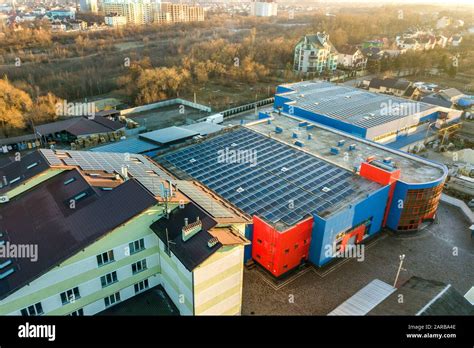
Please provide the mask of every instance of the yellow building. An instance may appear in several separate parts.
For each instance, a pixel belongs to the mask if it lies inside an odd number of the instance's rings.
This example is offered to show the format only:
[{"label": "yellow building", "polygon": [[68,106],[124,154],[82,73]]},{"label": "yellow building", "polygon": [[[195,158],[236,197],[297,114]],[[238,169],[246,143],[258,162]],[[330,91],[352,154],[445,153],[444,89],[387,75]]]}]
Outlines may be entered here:
[{"label": "yellow building", "polygon": [[154,15],[154,21],[158,23],[174,23],[187,22],[204,21],[204,8],[197,6],[191,6],[183,4],[163,3],[158,5],[157,10]]}]

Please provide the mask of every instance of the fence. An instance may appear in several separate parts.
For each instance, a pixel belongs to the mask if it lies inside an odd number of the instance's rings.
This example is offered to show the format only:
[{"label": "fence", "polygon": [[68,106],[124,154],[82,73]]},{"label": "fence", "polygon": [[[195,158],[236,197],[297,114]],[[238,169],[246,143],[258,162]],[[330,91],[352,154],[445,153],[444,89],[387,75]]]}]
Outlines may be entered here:
[{"label": "fence", "polygon": [[121,110],[120,115],[125,115],[133,113],[137,113],[167,106],[174,105],[183,105],[187,106],[210,113],[212,111],[210,107],[183,99],[179,98],[170,99],[154,103],[136,107],[123,110]]}]

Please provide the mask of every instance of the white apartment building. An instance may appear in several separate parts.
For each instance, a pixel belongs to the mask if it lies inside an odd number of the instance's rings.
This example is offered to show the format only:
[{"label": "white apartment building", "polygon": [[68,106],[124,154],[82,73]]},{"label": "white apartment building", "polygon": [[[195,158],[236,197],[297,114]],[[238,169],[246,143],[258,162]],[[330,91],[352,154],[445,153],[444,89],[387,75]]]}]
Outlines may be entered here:
[{"label": "white apartment building", "polygon": [[153,22],[153,14],[159,4],[159,3],[149,0],[105,0],[102,4],[102,9],[105,15],[114,14],[125,17],[127,21],[127,24],[138,25],[148,24]]},{"label": "white apartment building", "polygon": [[264,17],[277,16],[277,12],[278,4],[273,0],[264,1],[260,1],[256,0],[258,1],[253,1],[251,4],[251,15],[253,16]]}]

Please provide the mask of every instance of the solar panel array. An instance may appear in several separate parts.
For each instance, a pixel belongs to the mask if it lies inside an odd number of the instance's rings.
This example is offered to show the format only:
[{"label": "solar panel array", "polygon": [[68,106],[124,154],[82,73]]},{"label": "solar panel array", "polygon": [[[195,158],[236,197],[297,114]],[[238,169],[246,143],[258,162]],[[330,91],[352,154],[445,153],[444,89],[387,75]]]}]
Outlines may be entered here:
[{"label": "solar panel array", "polygon": [[138,153],[136,154],[143,153],[149,151],[158,149],[160,146],[156,144],[152,143],[136,138],[131,138],[125,140],[105,145],[100,146],[92,149],[89,151],[96,152],[104,152],[127,153]]},{"label": "solar panel array", "polygon": [[[314,156],[248,129],[242,128],[236,130],[174,152],[159,158],[163,165],[176,173],[184,173],[199,181],[249,215],[256,215],[271,223],[282,223],[287,226],[292,226],[311,213],[321,213],[346,205],[362,190],[375,189],[378,185],[370,183],[346,170],[326,162]],[[226,150],[253,151],[256,161],[236,161],[230,157],[225,161],[219,153]]]},{"label": "solar panel array", "polygon": [[[51,165],[61,165],[76,166],[86,171],[104,171],[108,173],[122,174],[122,168],[126,167],[129,175],[138,181],[156,196],[160,196],[160,186],[161,180],[173,180],[170,176],[143,156],[135,154],[127,154],[100,152],[76,151],[59,151],[56,153],[50,150],[40,150],[47,159]],[[58,153],[65,153],[65,156],[58,157]]]},{"label": "solar panel array", "polygon": [[233,213],[207,194],[197,187],[193,182],[181,180],[178,180],[174,182],[177,184],[177,188],[187,196],[198,205],[205,210],[211,215],[216,218],[231,218],[236,216]]},{"label": "solar panel array", "polygon": [[320,81],[302,82],[290,85],[288,87],[295,90],[283,96],[296,102],[293,106],[301,108],[318,114],[323,115],[365,128],[370,128],[412,115],[418,112],[423,112],[435,107],[426,103],[416,102],[405,99],[369,92],[355,88],[337,85],[328,82]]}]

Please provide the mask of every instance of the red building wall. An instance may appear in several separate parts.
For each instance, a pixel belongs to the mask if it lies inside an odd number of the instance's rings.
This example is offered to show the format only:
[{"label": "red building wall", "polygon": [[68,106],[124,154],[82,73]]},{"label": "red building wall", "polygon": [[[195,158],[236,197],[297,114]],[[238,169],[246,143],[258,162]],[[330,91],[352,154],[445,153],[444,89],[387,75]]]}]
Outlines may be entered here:
[{"label": "red building wall", "polygon": [[308,256],[311,239],[311,233],[313,226],[313,218],[311,217],[282,232],[278,231],[261,219],[254,215],[253,220],[253,237],[252,258],[277,277],[300,265],[302,260],[307,260]]},{"label": "red building wall", "polygon": [[401,175],[401,171],[398,169],[390,172],[366,162],[362,162],[359,175],[368,179],[376,182],[383,185],[390,185],[390,189],[382,226],[385,226],[388,216],[396,184],[397,181]]}]

